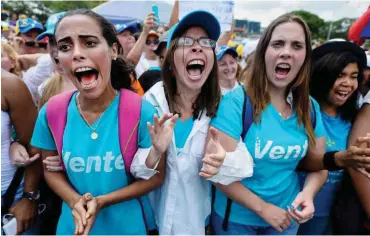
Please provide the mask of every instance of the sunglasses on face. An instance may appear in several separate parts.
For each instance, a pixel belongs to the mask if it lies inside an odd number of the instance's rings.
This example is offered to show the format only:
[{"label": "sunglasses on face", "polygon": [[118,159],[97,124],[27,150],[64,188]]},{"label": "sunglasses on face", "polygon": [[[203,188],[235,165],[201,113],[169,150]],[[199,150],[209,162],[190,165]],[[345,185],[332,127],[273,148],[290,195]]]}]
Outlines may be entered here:
[{"label": "sunglasses on face", "polygon": [[153,40],[146,40],[146,45],[155,44],[153,45],[158,45],[159,44],[159,40],[157,39]]},{"label": "sunglasses on face", "polygon": [[27,41],[26,43],[25,41],[25,46],[30,47],[36,48],[40,48],[47,49],[47,43],[41,42]]},{"label": "sunglasses on face", "polygon": [[177,45],[184,46],[189,46],[187,47],[193,46],[196,40],[201,47],[211,48],[215,48],[216,44],[216,41],[208,38],[200,38],[196,39],[189,37],[180,37],[177,42]]}]

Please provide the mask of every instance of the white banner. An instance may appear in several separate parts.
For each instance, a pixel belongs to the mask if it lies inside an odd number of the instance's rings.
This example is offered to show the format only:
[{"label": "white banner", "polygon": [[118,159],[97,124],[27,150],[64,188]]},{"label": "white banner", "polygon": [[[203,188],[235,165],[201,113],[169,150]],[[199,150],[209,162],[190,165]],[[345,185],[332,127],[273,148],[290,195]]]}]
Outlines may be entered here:
[{"label": "white banner", "polygon": [[223,32],[231,30],[231,26],[233,22],[233,15],[235,0],[218,0],[210,1],[188,0],[179,0],[179,17],[180,19],[185,15],[192,11],[199,10],[205,10],[211,12],[218,19],[221,26],[221,31]]}]

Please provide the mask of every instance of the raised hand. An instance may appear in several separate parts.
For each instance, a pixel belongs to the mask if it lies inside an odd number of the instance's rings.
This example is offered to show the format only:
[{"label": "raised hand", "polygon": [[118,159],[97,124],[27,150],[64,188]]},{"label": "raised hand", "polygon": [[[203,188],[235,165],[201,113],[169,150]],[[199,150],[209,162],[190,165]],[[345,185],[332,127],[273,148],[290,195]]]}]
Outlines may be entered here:
[{"label": "raised hand", "polygon": [[148,34],[150,30],[154,27],[157,27],[156,18],[154,15],[154,13],[149,13],[147,17],[145,18],[143,26],[143,32],[144,34]]},{"label": "raised hand", "polygon": [[167,149],[172,140],[175,125],[178,119],[178,115],[173,115],[172,113],[168,113],[159,119],[157,115],[154,115],[154,126],[152,126],[148,121],[147,126],[149,130],[153,148],[154,148],[155,152],[159,155],[163,154]]},{"label": "raised hand", "polygon": [[209,178],[217,174],[218,174],[219,171],[221,167],[226,156],[226,152],[220,143],[218,135],[218,131],[212,127],[211,126],[210,131],[211,138],[209,141],[206,148],[206,152],[204,157],[202,160],[204,164],[199,174],[201,176],[205,178]]}]

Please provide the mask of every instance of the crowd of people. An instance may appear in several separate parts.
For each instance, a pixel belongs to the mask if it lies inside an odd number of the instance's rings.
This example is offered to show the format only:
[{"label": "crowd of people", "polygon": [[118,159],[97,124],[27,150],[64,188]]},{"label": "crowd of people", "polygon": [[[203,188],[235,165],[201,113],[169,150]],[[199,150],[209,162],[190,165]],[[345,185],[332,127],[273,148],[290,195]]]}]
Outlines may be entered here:
[{"label": "crowd of people", "polygon": [[159,26],[154,13],[148,13],[140,33],[137,23],[114,25],[102,16],[90,10],[80,9],[51,15],[44,26],[35,19],[23,18],[16,21],[14,36],[2,34],[1,59],[1,122],[2,154],[1,159],[2,227],[16,218],[16,234],[165,234],[215,234],[219,235],[240,234],[253,235],[370,234],[370,56],[365,49],[349,41],[330,41],[312,49],[310,28],[300,17],[287,14],[278,17],[267,27],[259,41],[240,49],[228,45],[232,32],[222,32],[217,18],[208,11],[192,11],[178,21],[178,1],[176,1],[169,26]]}]

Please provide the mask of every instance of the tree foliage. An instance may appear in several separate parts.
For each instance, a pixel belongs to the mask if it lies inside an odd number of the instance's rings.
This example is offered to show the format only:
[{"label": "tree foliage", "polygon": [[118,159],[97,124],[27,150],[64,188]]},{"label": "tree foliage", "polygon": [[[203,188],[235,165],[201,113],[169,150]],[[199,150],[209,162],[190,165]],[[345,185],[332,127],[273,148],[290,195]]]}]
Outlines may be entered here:
[{"label": "tree foliage", "polygon": [[297,10],[299,11],[294,11],[290,13],[299,16],[306,22],[309,27],[312,34],[312,38],[315,39],[315,38],[319,38],[320,29],[325,26],[325,21],[318,16],[307,11],[301,10]]}]

